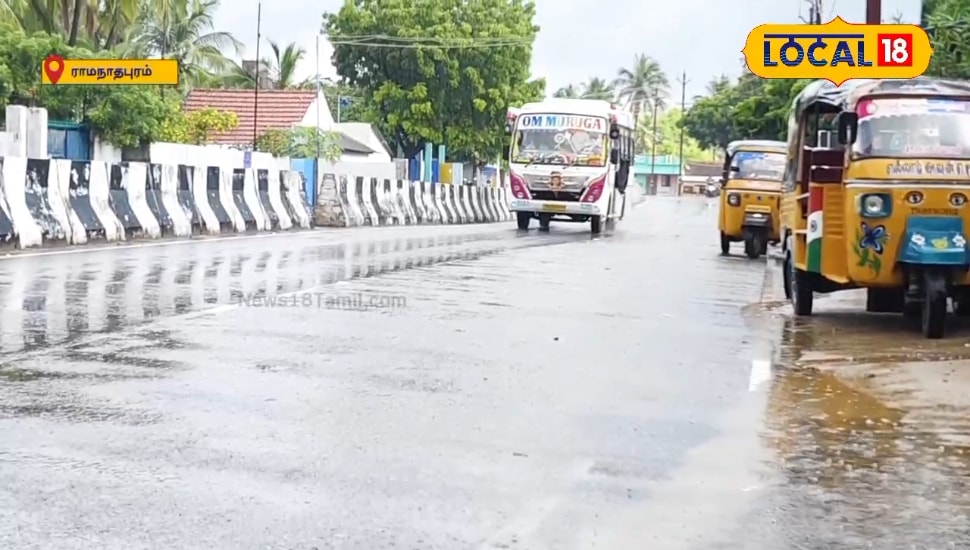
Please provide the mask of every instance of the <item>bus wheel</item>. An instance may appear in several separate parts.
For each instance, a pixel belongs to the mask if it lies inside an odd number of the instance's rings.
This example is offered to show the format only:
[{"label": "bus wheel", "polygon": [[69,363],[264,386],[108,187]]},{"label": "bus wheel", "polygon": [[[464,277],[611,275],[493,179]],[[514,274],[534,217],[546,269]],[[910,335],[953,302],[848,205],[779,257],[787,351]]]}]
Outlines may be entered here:
[{"label": "bus wheel", "polygon": [[539,219],[540,231],[549,231],[550,227],[552,216],[549,214],[540,214]]},{"label": "bus wheel", "polygon": [[601,228],[602,216],[590,216],[591,230],[591,234],[597,235],[601,233]]},{"label": "bus wheel", "polygon": [[523,230],[528,230],[532,218],[532,214],[528,212],[516,212],[517,224],[518,229]]},{"label": "bus wheel", "polygon": [[924,273],[924,301],[922,311],[922,331],[925,337],[932,339],[939,339],[944,337],[947,309],[947,291],[945,274],[937,270],[930,269]]}]

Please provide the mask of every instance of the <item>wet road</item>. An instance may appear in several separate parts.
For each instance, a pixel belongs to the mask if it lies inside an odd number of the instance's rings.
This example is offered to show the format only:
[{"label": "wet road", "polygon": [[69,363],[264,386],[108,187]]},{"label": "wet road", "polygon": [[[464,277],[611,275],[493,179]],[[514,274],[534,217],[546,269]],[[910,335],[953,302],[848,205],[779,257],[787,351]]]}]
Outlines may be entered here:
[{"label": "wet road", "polygon": [[[0,274],[0,549],[272,548],[609,549],[959,548],[967,545],[967,460],[960,442],[968,424],[959,403],[970,381],[962,362],[926,363],[926,346],[938,346],[932,359],[963,359],[963,340],[929,344],[900,328],[887,337],[878,320],[854,314],[857,297],[819,300],[821,316],[796,324],[781,303],[773,264],[717,256],[715,212],[704,199],[655,198],[630,214],[614,234],[591,240],[586,226],[558,225],[548,234],[516,232],[511,225],[361,229],[3,259]],[[934,386],[914,373],[928,367],[949,373]],[[934,387],[949,385],[951,404]]]}]

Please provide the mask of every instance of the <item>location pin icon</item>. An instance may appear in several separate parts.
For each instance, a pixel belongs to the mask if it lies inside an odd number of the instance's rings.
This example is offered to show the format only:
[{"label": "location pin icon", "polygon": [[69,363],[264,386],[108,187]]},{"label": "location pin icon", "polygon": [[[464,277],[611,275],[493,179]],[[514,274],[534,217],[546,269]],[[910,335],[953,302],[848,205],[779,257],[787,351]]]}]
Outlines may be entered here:
[{"label": "location pin icon", "polygon": [[46,58],[43,64],[43,69],[51,83],[56,85],[64,70],[64,62],[63,58],[55,54],[52,54]]}]

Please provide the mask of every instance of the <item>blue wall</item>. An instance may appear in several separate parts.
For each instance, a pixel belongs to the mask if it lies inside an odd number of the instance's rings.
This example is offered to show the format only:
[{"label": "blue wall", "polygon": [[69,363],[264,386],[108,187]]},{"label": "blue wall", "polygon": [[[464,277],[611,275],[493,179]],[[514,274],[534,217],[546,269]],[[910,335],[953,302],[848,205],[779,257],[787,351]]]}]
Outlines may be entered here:
[{"label": "blue wall", "polygon": [[315,159],[291,159],[290,164],[291,170],[300,172],[304,175],[305,189],[308,201],[310,205],[316,204],[316,189],[315,184],[316,180],[315,173]]},{"label": "blue wall", "polygon": [[75,123],[56,121],[48,121],[48,155],[52,158],[58,158],[85,161],[92,160],[90,141],[90,130],[84,125]]}]

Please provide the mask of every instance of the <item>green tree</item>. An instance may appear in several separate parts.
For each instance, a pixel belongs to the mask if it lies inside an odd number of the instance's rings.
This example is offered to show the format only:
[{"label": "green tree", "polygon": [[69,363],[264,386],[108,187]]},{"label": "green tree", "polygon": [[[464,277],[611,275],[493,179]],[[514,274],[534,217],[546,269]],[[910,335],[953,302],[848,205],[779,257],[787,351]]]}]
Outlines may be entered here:
[{"label": "green tree", "polygon": [[231,131],[238,126],[238,118],[235,113],[219,111],[210,108],[186,113],[181,109],[177,109],[172,112],[163,120],[156,137],[156,141],[175,143],[183,143],[197,145],[204,145],[208,143],[213,134]]},{"label": "green tree", "polygon": [[125,37],[125,32],[136,21],[142,0],[104,0],[96,2],[84,0],[0,0],[0,21],[11,23],[13,30],[32,34],[38,32],[62,36],[68,46],[80,46],[96,51],[112,48],[122,42]]},{"label": "green tree", "polygon": [[963,79],[970,78],[970,0],[924,0],[923,7],[924,26],[931,37],[934,52],[926,75],[955,79]]},{"label": "green tree", "polygon": [[[321,87],[335,121],[339,118],[339,122],[366,122],[380,126],[372,101],[365,92],[354,86],[344,83],[325,82]],[[345,105],[340,104],[341,97],[345,99]],[[315,82],[308,85],[315,86]]]},{"label": "green tree", "polygon": [[748,73],[742,75],[736,82],[726,87],[718,86],[716,93],[697,100],[684,117],[683,123],[688,135],[697,140],[701,147],[723,149],[732,141],[742,139],[758,139],[785,140],[787,135],[787,121],[792,100],[809,81],[790,79],[760,79]]},{"label": "green tree", "polygon": [[615,93],[612,86],[604,80],[600,78],[591,78],[582,88],[581,98],[585,99],[610,100],[614,99]]},{"label": "green tree", "polygon": [[179,60],[180,81],[186,86],[215,85],[220,75],[229,73],[234,63],[226,57],[226,53],[239,54],[242,44],[229,33],[214,30],[214,15],[219,4],[219,0],[174,0],[170,10],[156,10],[151,3],[143,3],[135,39],[125,52],[128,57],[140,57],[157,56]]},{"label": "green tree", "polygon": [[[684,115],[680,109],[674,108],[663,112],[658,118],[656,141],[656,154],[680,156],[681,123]],[[652,118],[645,115],[637,127],[637,151],[649,154],[653,149],[654,140]],[[711,151],[701,145],[685,131],[683,155],[685,160],[698,161],[709,161],[711,157]]]},{"label": "green tree", "polygon": [[299,64],[305,57],[307,51],[295,43],[290,43],[282,48],[275,42],[270,39],[269,44],[273,55],[269,60],[269,77],[273,88],[281,90],[298,87],[301,83],[296,81],[296,71]]},{"label": "green tree", "polygon": [[652,112],[655,108],[659,110],[665,108],[665,100],[669,92],[669,81],[658,62],[645,54],[637,54],[634,59],[634,64],[629,68],[621,68],[614,82],[619,98],[633,108],[634,116],[639,119],[640,112]]},{"label": "green tree", "polygon": [[294,127],[286,130],[272,129],[267,131],[257,139],[256,146],[257,151],[269,153],[278,157],[303,158],[320,158],[333,163],[340,158],[342,151],[339,144],[339,137],[337,133],[324,131],[311,127]]},{"label": "green tree", "polygon": [[0,33],[0,108],[12,104],[46,107],[50,118],[88,123],[98,135],[118,146],[135,146],[154,141],[167,117],[180,110],[180,95],[172,90],[151,86],[41,86],[39,70],[42,62],[52,51],[60,52],[66,57],[90,58],[99,56],[110,57],[110,52],[95,53],[84,49],[67,46],[62,36],[39,33],[29,36],[21,32]]},{"label": "green tree", "polygon": [[374,106],[384,135],[401,149],[406,156],[413,156],[428,142],[446,144],[452,151],[483,161],[497,159],[505,142],[504,127],[508,107],[544,97],[544,81],[529,81],[532,47],[538,29],[533,23],[535,7],[532,1],[482,0],[356,0],[345,4],[338,12],[325,14],[323,28],[334,46],[333,62],[339,75],[349,84],[358,88]]},{"label": "green tree", "polygon": [[582,97],[583,93],[583,89],[581,85],[577,86],[577,85],[570,84],[566,86],[558,89],[553,95],[553,97],[558,98],[578,98]]}]

